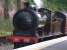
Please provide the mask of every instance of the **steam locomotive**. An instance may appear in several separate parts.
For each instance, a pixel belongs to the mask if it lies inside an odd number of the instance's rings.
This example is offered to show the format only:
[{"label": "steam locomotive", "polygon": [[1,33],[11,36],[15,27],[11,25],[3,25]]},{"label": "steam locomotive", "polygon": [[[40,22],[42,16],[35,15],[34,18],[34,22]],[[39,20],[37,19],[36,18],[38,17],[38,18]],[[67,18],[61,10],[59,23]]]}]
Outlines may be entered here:
[{"label": "steam locomotive", "polygon": [[13,20],[13,24],[14,28],[13,35],[8,37],[8,40],[12,42],[12,44],[13,42],[15,46],[22,45],[20,44],[24,45],[27,44],[25,45],[29,44],[33,44],[38,42],[38,39],[36,35],[36,31],[38,24],[38,18],[36,14],[34,13],[35,12],[30,9],[23,9],[21,10],[20,10],[14,15]]},{"label": "steam locomotive", "polygon": [[[42,15],[45,17],[45,14],[47,16],[46,21],[44,17],[44,21],[42,17],[41,17],[40,21],[38,17],[39,17],[36,12],[35,10],[30,7],[28,8],[27,6],[27,8],[17,11],[13,18],[13,27],[14,25],[13,35],[8,37],[8,40],[12,42],[15,46],[15,47],[23,45],[25,45],[29,44],[27,45],[32,44],[38,43],[40,39],[42,39],[46,37],[56,36],[57,35],[64,34],[65,30],[64,31],[66,16],[65,18],[65,14],[64,16],[63,14],[59,12],[55,12],[53,17],[51,17],[51,11],[47,10],[49,9],[44,9],[42,8],[38,10],[41,14]],[[58,25],[59,27],[61,29],[58,29]],[[39,25],[40,22],[41,25]],[[60,32],[62,33],[59,33]]]}]

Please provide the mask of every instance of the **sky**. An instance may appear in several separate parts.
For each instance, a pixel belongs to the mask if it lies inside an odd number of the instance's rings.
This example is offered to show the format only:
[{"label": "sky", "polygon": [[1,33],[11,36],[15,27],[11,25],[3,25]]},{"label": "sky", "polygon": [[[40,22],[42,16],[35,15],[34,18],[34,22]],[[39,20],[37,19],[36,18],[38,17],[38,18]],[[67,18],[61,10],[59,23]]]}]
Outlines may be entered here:
[{"label": "sky", "polygon": [[35,4],[36,4],[37,8],[39,8],[43,7],[43,3],[42,0],[34,0]]}]

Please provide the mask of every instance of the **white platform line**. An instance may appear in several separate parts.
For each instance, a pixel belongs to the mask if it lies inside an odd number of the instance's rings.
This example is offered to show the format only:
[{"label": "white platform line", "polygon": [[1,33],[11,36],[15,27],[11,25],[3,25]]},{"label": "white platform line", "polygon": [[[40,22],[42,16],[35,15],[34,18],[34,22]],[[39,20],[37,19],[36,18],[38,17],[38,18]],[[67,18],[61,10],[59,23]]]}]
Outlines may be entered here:
[{"label": "white platform line", "polygon": [[66,36],[64,37],[63,37],[55,39],[42,42],[28,46],[19,48],[17,49],[13,49],[16,50],[40,50],[49,46],[62,42],[66,40],[67,40],[67,36]]}]

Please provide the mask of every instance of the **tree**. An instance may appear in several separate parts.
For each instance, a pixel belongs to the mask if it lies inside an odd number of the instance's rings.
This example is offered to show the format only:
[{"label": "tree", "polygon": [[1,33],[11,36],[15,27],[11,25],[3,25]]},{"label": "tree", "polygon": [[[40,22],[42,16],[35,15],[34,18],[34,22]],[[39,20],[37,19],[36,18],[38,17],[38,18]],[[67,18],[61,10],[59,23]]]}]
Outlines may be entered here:
[{"label": "tree", "polygon": [[29,0],[27,1],[31,4],[35,4],[33,0]]},{"label": "tree", "polygon": [[8,0],[8,6],[7,4],[8,8],[9,17],[13,17],[14,14],[17,10],[17,0]]},{"label": "tree", "polygon": [[4,17],[7,18],[8,18],[8,0],[4,0],[5,2],[4,6],[5,4],[4,9]]},{"label": "tree", "polygon": [[67,0],[43,0],[44,2],[45,7],[53,11],[57,11],[56,10],[58,11],[63,10],[67,10]]},{"label": "tree", "polygon": [[0,20],[3,20],[4,18],[4,0],[0,0]]},{"label": "tree", "polygon": [[20,3],[21,5],[21,0],[17,0],[17,8],[18,10],[22,7],[21,6]]}]

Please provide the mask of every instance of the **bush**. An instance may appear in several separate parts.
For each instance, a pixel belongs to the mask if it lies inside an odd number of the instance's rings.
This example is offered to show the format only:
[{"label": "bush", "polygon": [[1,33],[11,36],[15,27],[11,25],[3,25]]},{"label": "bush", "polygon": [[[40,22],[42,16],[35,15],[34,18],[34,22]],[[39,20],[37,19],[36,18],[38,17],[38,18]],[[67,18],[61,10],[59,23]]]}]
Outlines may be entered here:
[{"label": "bush", "polygon": [[11,21],[8,19],[3,19],[5,20],[0,20],[0,31],[4,31],[11,32],[13,28]]},{"label": "bush", "polygon": [[4,31],[5,32],[0,32],[0,37],[8,36],[14,34],[12,32],[8,32]]}]

